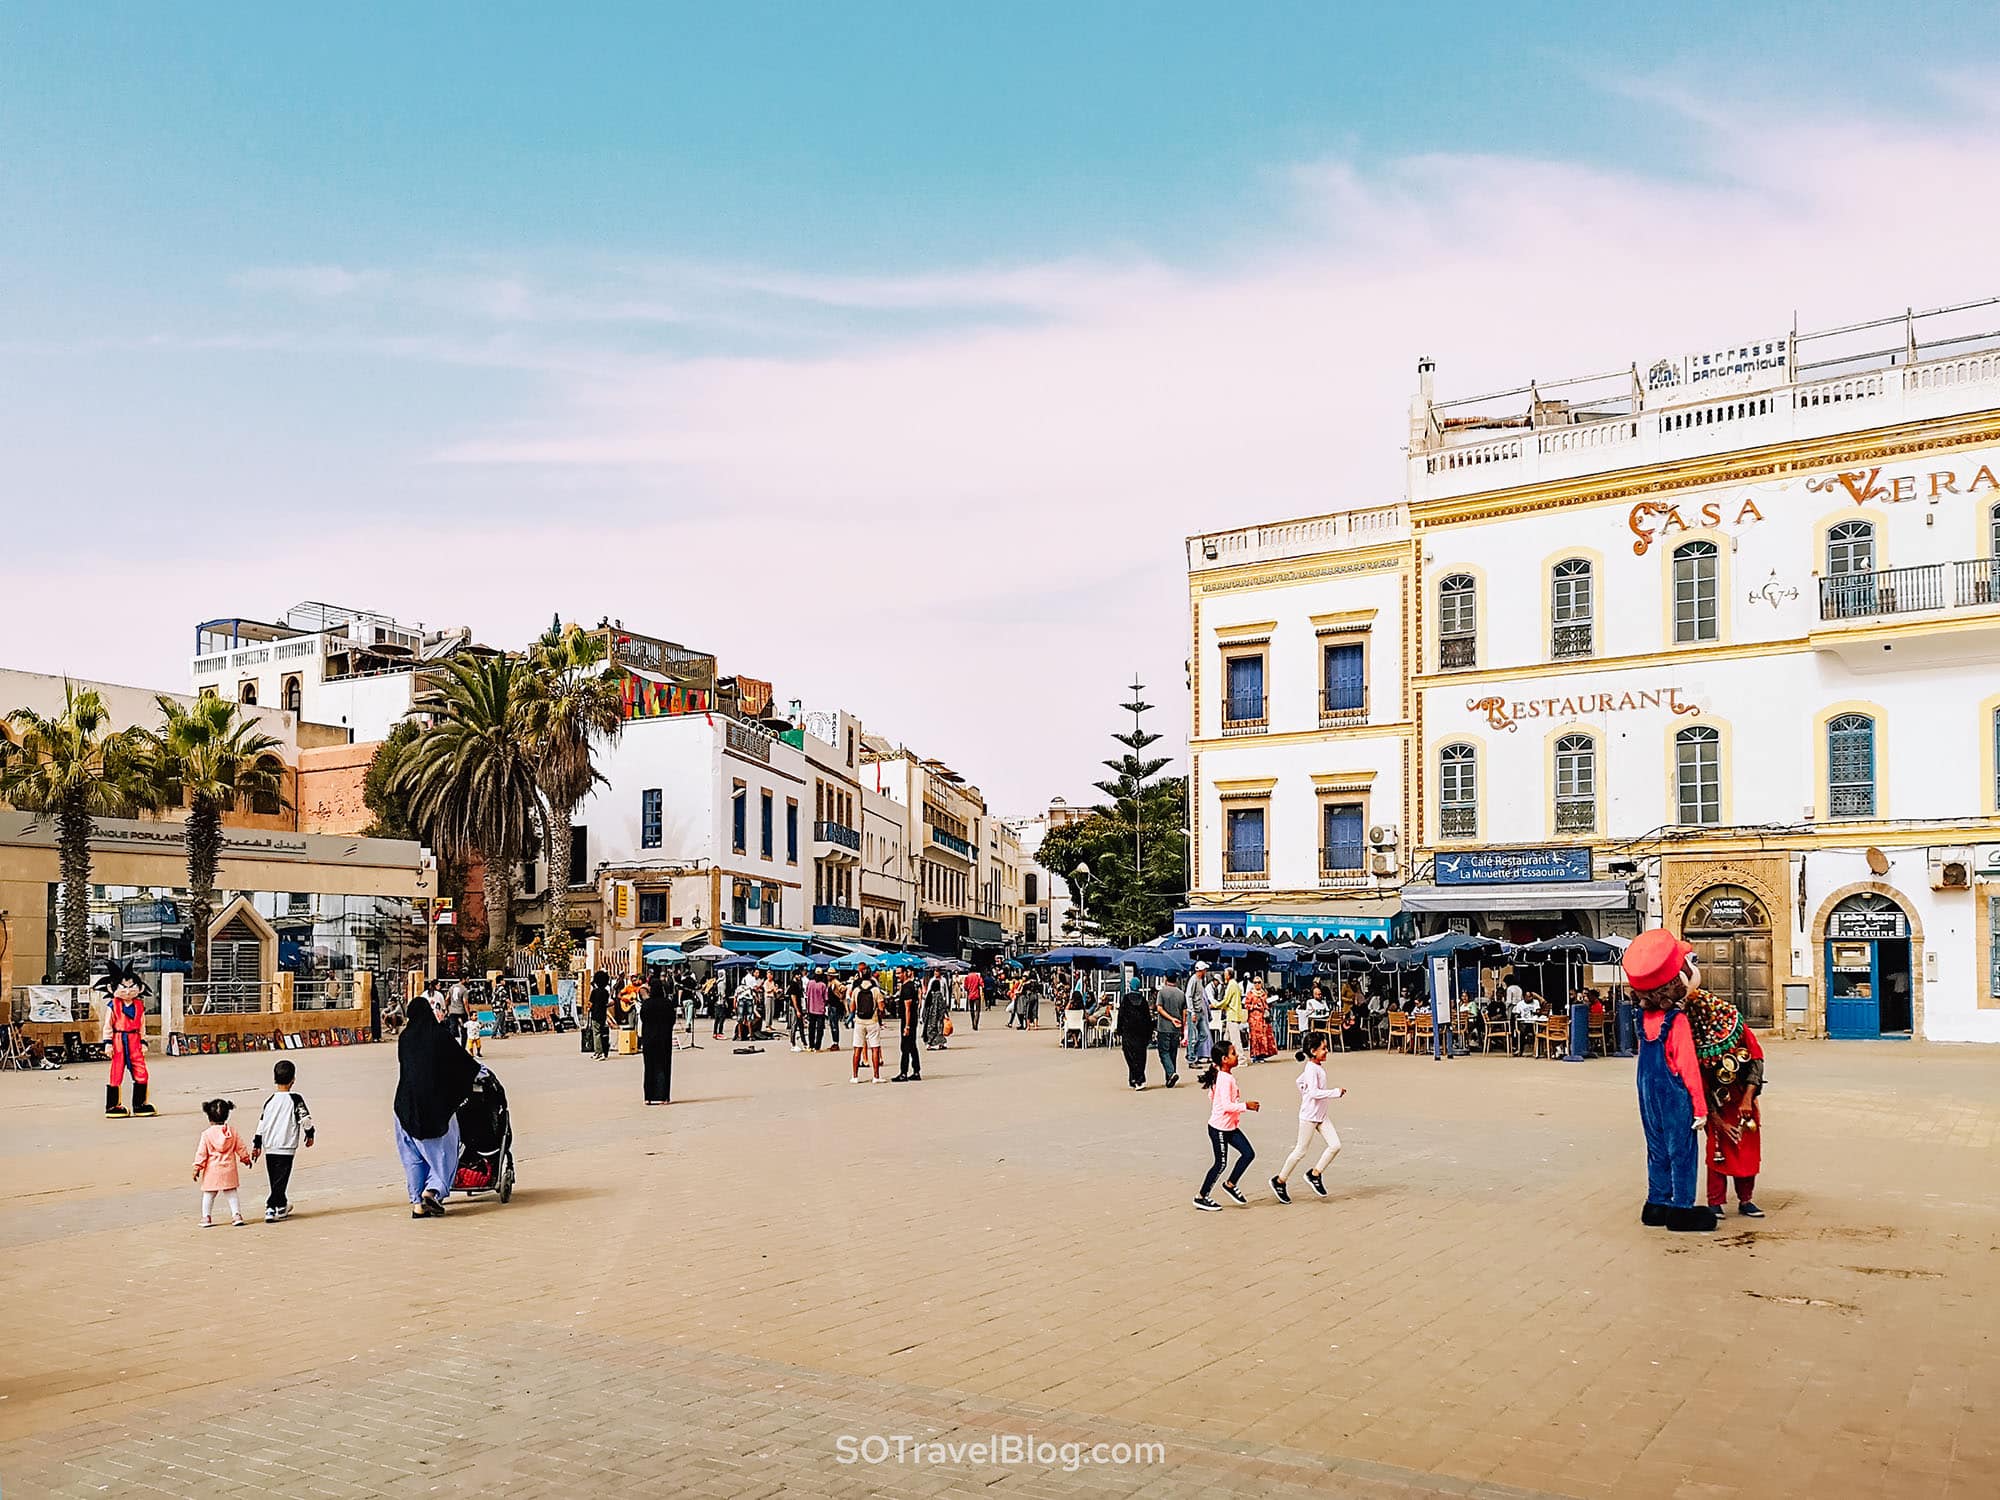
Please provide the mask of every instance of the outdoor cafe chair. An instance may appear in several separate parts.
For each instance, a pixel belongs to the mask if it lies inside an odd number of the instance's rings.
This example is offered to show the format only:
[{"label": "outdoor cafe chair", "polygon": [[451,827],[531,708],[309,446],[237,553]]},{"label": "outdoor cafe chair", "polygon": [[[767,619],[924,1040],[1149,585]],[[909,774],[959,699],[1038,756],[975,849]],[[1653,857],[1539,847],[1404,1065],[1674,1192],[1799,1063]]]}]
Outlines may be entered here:
[{"label": "outdoor cafe chair", "polygon": [[1536,1032],[1535,1045],[1535,1055],[1539,1057],[1546,1056],[1553,1059],[1559,1059],[1567,1052],[1568,1030],[1566,1021],[1558,1017],[1550,1017],[1540,1022]]},{"label": "outdoor cafe chair", "polygon": [[1483,1054],[1490,1054],[1498,1046],[1509,1053],[1513,1051],[1511,1018],[1501,1019],[1489,1018],[1485,1026],[1481,1050]]},{"label": "outdoor cafe chair", "polygon": [[1389,1011],[1387,1018],[1387,1045],[1390,1050],[1411,1050],[1412,1024],[1408,1013],[1401,1011]]},{"label": "outdoor cafe chair", "polygon": [[1410,1049],[1413,1054],[1431,1050],[1435,1030],[1435,1022],[1433,1017],[1428,1011],[1421,1011],[1415,1014],[1412,1028]]}]

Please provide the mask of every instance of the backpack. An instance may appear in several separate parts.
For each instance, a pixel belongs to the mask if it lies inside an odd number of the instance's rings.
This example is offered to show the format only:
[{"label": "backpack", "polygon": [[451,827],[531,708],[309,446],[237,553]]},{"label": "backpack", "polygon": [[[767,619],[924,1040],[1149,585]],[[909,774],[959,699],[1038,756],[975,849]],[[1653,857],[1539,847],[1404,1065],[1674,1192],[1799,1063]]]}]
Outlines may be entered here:
[{"label": "backpack", "polygon": [[857,986],[854,997],[854,1013],[857,1018],[864,1021],[873,1021],[876,1017],[876,989],[872,981]]}]

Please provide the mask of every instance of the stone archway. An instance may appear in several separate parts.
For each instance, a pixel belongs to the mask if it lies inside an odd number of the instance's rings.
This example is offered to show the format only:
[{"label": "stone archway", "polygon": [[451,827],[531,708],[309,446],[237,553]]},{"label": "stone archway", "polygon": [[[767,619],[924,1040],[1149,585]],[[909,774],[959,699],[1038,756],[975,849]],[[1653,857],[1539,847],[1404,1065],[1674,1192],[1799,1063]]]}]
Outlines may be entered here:
[{"label": "stone archway", "polygon": [[1911,900],[1894,886],[1876,879],[1845,884],[1827,895],[1816,908],[1810,929],[1813,946],[1812,984],[1809,1017],[1813,1036],[1826,1036],[1826,945],[1831,913],[1845,901],[1858,894],[1874,894],[1892,901],[1903,913],[1909,924],[1912,1026],[1912,1037],[1920,1041],[1924,1036],[1924,963],[1925,940],[1921,920]]},{"label": "stone archway", "polygon": [[1716,885],[1738,885],[1749,891],[1757,898],[1770,919],[1774,932],[1782,928],[1789,906],[1782,889],[1776,890],[1759,874],[1732,863],[1702,864],[1687,870],[1679,897],[1665,924],[1677,934],[1684,930],[1689,909],[1701,897]]}]

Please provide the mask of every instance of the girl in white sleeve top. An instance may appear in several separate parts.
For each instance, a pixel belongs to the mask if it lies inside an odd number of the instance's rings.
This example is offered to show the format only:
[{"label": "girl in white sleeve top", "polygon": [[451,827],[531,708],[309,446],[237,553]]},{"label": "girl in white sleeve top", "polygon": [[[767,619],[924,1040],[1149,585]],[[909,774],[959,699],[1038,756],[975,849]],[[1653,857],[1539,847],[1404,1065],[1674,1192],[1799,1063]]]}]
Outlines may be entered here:
[{"label": "girl in white sleeve top", "polygon": [[1328,1101],[1344,1096],[1344,1088],[1328,1087],[1323,1064],[1329,1048],[1329,1036],[1321,1031],[1307,1032],[1296,1055],[1306,1063],[1296,1081],[1301,1097],[1297,1143],[1270,1185],[1281,1202],[1290,1203],[1286,1180],[1303,1159],[1316,1135],[1323,1140],[1325,1148],[1315,1167],[1306,1173],[1308,1182],[1318,1196],[1328,1196],[1321,1176],[1342,1148],[1338,1136],[1328,1120]]}]

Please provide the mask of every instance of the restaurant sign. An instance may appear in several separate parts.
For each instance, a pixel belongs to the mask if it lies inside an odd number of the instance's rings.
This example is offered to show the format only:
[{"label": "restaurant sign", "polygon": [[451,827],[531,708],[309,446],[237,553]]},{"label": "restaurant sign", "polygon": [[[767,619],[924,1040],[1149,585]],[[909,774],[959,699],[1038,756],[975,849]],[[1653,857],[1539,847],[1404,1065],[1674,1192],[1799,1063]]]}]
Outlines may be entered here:
[{"label": "restaurant sign", "polygon": [[1448,885],[1589,882],[1592,877],[1591,850],[1579,847],[1547,847],[1539,848],[1475,850],[1436,855],[1434,875],[1436,885]]},{"label": "restaurant sign", "polygon": [[1288,936],[1295,940],[1323,940],[1335,937],[1346,937],[1360,942],[1379,937],[1386,941],[1390,938],[1392,923],[1389,917],[1315,915],[1304,913],[1264,912],[1249,914],[1245,922],[1246,933],[1269,937]]},{"label": "restaurant sign", "polygon": [[1563,722],[1591,714],[1660,709],[1664,708],[1676,715],[1700,716],[1699,706],[1681,701],[1678,688],[1670,686],[1636,691],[1571,693],[1567,695],[1515,700],[1492,696],[1467,701],[1467,710],[1484,713],[1492,729],[1512,732],[1519,721],[1541,719]]}]

